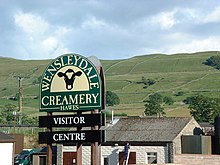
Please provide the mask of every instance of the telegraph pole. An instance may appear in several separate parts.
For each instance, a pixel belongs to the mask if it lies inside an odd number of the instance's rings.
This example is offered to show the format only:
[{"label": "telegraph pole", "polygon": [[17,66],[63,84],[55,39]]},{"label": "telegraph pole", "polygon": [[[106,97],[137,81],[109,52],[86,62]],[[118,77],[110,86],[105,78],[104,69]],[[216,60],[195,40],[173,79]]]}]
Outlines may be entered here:
[{"label": "telegraph pole", "polygon": [[22,81],[24,78],[25,77],[18,76],[17,79],[18,77],[19,85],[19,125],[22,125],[22,102],[23,92],[22,85]]},{"label": "telegraph pole", "polygon": [[19,115],[18,113],[19,119],[19,125],[22,125],[22,107],[23,109],[22,105],[23,95],[23,91],[22,82],[24,78],[28,78],[30,77],[22,76],[15,76],[13,77],[17,78],[18,82],[18,89],[19,87],[18,95],[19,99],[18,97],[18,105],[19,113],[18,111]]}]

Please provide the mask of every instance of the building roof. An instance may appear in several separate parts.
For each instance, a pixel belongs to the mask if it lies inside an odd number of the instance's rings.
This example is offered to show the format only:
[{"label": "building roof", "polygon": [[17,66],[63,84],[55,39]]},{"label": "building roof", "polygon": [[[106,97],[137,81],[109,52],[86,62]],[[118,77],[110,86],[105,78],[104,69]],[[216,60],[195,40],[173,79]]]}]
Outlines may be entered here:
[{"label": "building roof", "polygon": [[0,132],[0,143],[5,142],[13,142],[16,140],[14,138],[2,132]]},{"label": "building roof", "polygon": [[168,142],[172,142],[184,128],[190,121],[193,118],[181,117],[173,117],[153,118],[149,118],[145,117],[141,118],[133,117],[130,117],[126,118],[120,118],[118,122],[112,126],[109,126],[106,130],[106,141],[109,142],[117,142]]}]

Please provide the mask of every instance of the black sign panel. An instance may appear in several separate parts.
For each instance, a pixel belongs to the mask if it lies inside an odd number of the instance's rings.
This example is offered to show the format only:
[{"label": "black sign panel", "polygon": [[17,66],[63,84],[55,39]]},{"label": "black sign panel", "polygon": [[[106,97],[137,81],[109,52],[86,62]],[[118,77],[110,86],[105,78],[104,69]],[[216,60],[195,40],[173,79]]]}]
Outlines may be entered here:
[{"label": "black sign panel", "polygon": [[63,143],[61,144],[68,143],[85,142],[104,142],[105,140],[105,131],[103,130],[85,130],[83,131],[65,131],[47,132],[39,132],[39,142],[40,144],[47,143],[47,144],[54,143]]},{"label": "black sign panel", "polygon": [[105,115],[103,114],[83,114],[79,115],[64,115],[46,116],[39,116],[39,127],[89,127],[97,125],[100,126],[104,126],[105,124]]}]

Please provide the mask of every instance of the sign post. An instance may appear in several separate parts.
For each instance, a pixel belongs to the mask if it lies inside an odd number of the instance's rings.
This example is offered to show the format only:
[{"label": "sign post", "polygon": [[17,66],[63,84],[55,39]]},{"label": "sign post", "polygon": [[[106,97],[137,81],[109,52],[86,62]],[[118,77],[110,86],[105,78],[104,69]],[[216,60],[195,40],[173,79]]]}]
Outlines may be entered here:
[{"label": "sign post", "polygon": [[[102,95],[102,109],[105,109],[105,79],[103,68],[101,65],[100,61],[95,57],[93,56],[94,57],[90,57],[90,59],[95,65],[95,66],[99,73],[100,79],[101,77]],[[101,146],[100,142],[95,142],[91,144],[91,164],[94,165],[101,165]],[[96,125],[92,127],[91,126],[91,130],[98,130],[100,129],[100,125]],[[93,110],[95,111],[91,111],[91,114],[97,114],[100,112],[97,110]]]},{"label": "sign post", "polygon": [[[82,165],[82,142],[78,142],[77,145],[77,158],[76,163],[80,165]],[[79,133],[82,129],[82,127],[77,127],[77,131],[79,131]],[[78,115],[81,114],[79,111]]]},{"label": "sign post", "polygon": [[[52,143],[47,143],[47,165],[52,165]],[[52,132],[52,127],[48,126],[47,129],[48,132]],[[46,114],[49,116],[52,116],[52,113],[50,112]]]},{"label": "sign post", "polygon": [[[78,54],[65,54],[53,60],[47,67],[43,74],[40,86],[40,112],[47,112],[47,116],[39,116],[39,127],[47,127],[47,132],[39,132],[39,143],[46,143],[48,147],[47,154],[47,165],[52,165],[52,143],[77,143],[77,165],[82,165],[82,144],[85,142],[90,142],[93,144],[99,144],[105,140],[105,133],[98,128],[105,123],[103,115],[101,115],[99,111],[105,107],[105,92],[104,88],[105,86],[103,69],[94,65],[95,64],[88,59]],[[76,131],[52,131],[52,127],[77,127]],[[96,148],[95,156],[98,161],[93,165],[99,165],[101,162],[101,152]],[[53,112],[72,112],[77,114],[75,115],[52,115]],[[90,130],[82,130],[82,127],[94,127]],[[81,114],[86,111],[92,111],[92,114]]]}]

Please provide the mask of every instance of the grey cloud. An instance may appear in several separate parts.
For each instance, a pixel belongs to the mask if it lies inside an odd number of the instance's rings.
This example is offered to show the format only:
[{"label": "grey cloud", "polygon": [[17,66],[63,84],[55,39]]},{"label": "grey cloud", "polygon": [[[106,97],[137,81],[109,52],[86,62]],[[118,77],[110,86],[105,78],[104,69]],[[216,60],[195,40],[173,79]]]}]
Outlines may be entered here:
[{"label": "grey cloud", "polygon": [[[49,56],[41,55],[32,48],[27,47],[32,45],[28,43],[24,35],[15,26],[13,16],[16,12],[20,11],[40,16],[50,25],[49,32],[43,37],[56,37],[59,41],[58,45],[60,49],[64,49],[87,56],[95,55],[103,59],[108,59],[123,58],[134,55],[146,53],[151,53],[150,50],[157,50],[162,52],[168,50],[170,46],[174,45],[178,42],[185,42],[185,40],[177,37],[169,38],[169,35],[177,33],[184,35],[191,36],[195,39],[203,38],[215,35],[219,36],[218,23],[197,23],[185,13],[180,12],[182,9],[191,8],[197,11],[204,11],[204,14],[209,13],[214,9],[218,2],[201,0],[196,1],[188,0],[137,0],[80,0],[39,0],[35,1],[25,0],[1,0],[0,5],[0,29],[2,33],[0,40],[0,55],[21,58],[32,58],[31,56],[38,58],[52,58],[57,55],[56,52]],[[176,13],[174,17],[178,22],[169,29],[162,29],[156,24],[151,24],[149,21],[150,18],[162,12],[168,12],[178,8],[180,11]],[[58,37],[56,31],[58,27],[64,27],[70,30],[66,35]],[[87,23],[93,19],[102,25],[93,25]]]}]

